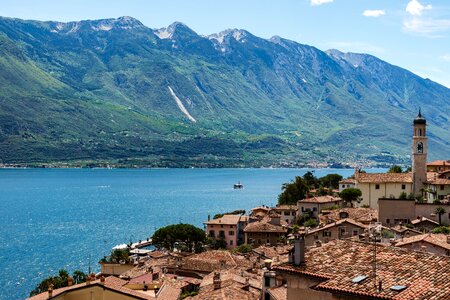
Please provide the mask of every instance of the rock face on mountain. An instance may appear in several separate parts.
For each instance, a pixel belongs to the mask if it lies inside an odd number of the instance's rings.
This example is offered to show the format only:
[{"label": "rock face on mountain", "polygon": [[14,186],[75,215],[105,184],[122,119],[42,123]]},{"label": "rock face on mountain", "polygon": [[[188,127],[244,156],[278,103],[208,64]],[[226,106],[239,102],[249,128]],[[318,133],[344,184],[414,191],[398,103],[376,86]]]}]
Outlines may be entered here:
[{"label": "rock face on mountain", "polygon": [[73,22],[41,22],[0,17],[0,163],[71,161],[101,161],[131,165],[170,166],[291,166],[315,162],[374,163],[409,162],[411,123],[420,106],[429,123],[430,158],[445,157],[450,151],[450,89],[369,55],[339,52],[335,50],[324,51],[275,36],[269,40],[259,38],[244,30],[232,29],[208,36],[200,36],[182,23],[174,23],[166,28],[152,30],[130,16],[116,19]]}]

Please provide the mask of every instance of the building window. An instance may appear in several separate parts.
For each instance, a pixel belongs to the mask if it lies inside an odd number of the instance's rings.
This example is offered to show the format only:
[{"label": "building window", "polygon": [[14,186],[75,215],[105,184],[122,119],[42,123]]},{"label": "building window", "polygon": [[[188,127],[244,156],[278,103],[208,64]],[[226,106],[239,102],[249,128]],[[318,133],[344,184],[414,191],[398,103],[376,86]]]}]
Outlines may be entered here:
[{"label": "building window", "polygon": [[270,287],[270,277],[265,276],[267,277],[263,278],[265,279],[265,287]]},{"label": "building window", "polygon": [[233,240],[230,240],[229,242],[231,247],[233,244]]},{"label": "building window", "polygon": [[224,238],[225,236],[225,232],[223,231],[219,231],[219,238]]},{"label": "building window", "polygon": [[223,228],[223,225],[221,225],[221,228]]},{"label": "building window", "polygon": [[270,241],[271,240],[267,239],[267,244],[270,244]]},{"label": "building window", "polygon": [[284,214],[285,216],[289,216],[290,214],[290,212],[289,211],[285,211]]},{"label": "building window", "polygon": [[342,185],[343,190],[345,187],[345,185]]},{"label": "building window", "polygon": [[328,237],[326,236],[331,237],[331,231],[323,231],[323,237]]},{"label": "building window", "polygon": [[380,189],[380,185],[378,184],[376,184],[375,187],[375,189],[378,189],[376,190]]},{"label": "building window", "polygon": [[232,236],[234,236],[235,231],[234,233],[234,231],[229,231],[229,235]]},{"label": "building window", "polygon": [[404,184],[402,184],[402,190],[405,190],[406,189],[406,185]]},{"label": "building window", "polygon": [[215,233],[214,230],[210,230],[209,233],[209,237],[215,238],[213,237],[215,237]]},{"label": "building window", "polygon": [[422,154],[423,152],[423,143],[421,142],[419,142],[417,146],[417,153]]},{"label": "building window", "polygon": [[440,190],[444,190],[445,186],[444,185],[440,185]]},{"label": "building window", "polygon": [[359,234],[358,230],[353,230],[353,236],[357,236]]},{"label": "building window", "polygon": [[389,224],[390,223],[390,219],[386,219],[386,223]]},{"label": "building window", "polygon": [[[317,236],[316,234],[314,237],[315,240],[318,240],[319,238],[318,234]],[[450,216],[450,213],[449,214]]]}]

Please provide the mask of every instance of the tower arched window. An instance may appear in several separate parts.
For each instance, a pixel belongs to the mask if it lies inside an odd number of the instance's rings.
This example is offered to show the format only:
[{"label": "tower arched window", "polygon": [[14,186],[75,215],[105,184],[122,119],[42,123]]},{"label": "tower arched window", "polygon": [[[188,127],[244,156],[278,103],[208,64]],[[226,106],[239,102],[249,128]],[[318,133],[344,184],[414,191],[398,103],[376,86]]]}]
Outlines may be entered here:
[{"label": "tower arched window", "polygon": [[421,153],[419,154],[423,153],[423,143],[421,142],[420,141],[417,145],[417,153]]},{"label": "tower arched window", "polygon": [[422,129],[417,130],[419,131],[419,134],[417,135],[422,136]]}]

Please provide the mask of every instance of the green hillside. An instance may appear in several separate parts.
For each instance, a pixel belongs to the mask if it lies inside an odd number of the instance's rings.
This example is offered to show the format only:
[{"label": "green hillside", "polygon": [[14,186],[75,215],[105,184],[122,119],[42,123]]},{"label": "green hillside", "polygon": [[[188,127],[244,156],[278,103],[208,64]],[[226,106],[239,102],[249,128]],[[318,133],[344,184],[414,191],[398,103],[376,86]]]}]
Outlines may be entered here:
[{"label": "green hillside", "polygon": [[181,23],[175,23],[167,28],[152,30],[131,17],[66,23],[29,21],[0,17],[0,162],[7,164],[41,164],[45,163],[100,164],[183,167],[196,166],[288,166],[322,163],[368,164],[409,163],[411,124],[420,106],[429,121],[430,158],[447,157],[450,149],[450,90],[369,55],[345,53],[334,50],[326,52],[277,37],[267,40],[256,37],[243,30],[229,30],[207,37],[200,36]]}]

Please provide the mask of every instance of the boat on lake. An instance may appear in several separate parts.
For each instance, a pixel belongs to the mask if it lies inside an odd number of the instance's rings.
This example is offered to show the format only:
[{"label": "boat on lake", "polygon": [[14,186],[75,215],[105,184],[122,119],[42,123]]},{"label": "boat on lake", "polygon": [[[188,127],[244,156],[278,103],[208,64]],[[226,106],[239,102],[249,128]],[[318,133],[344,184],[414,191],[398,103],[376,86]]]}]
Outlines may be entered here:
[{"label": "boat on lake", "polygon": [[239,182],[234,184],[233,188],[236,189],[243,189],[244,188],[243,184],[240,183],[240,180]]}]

